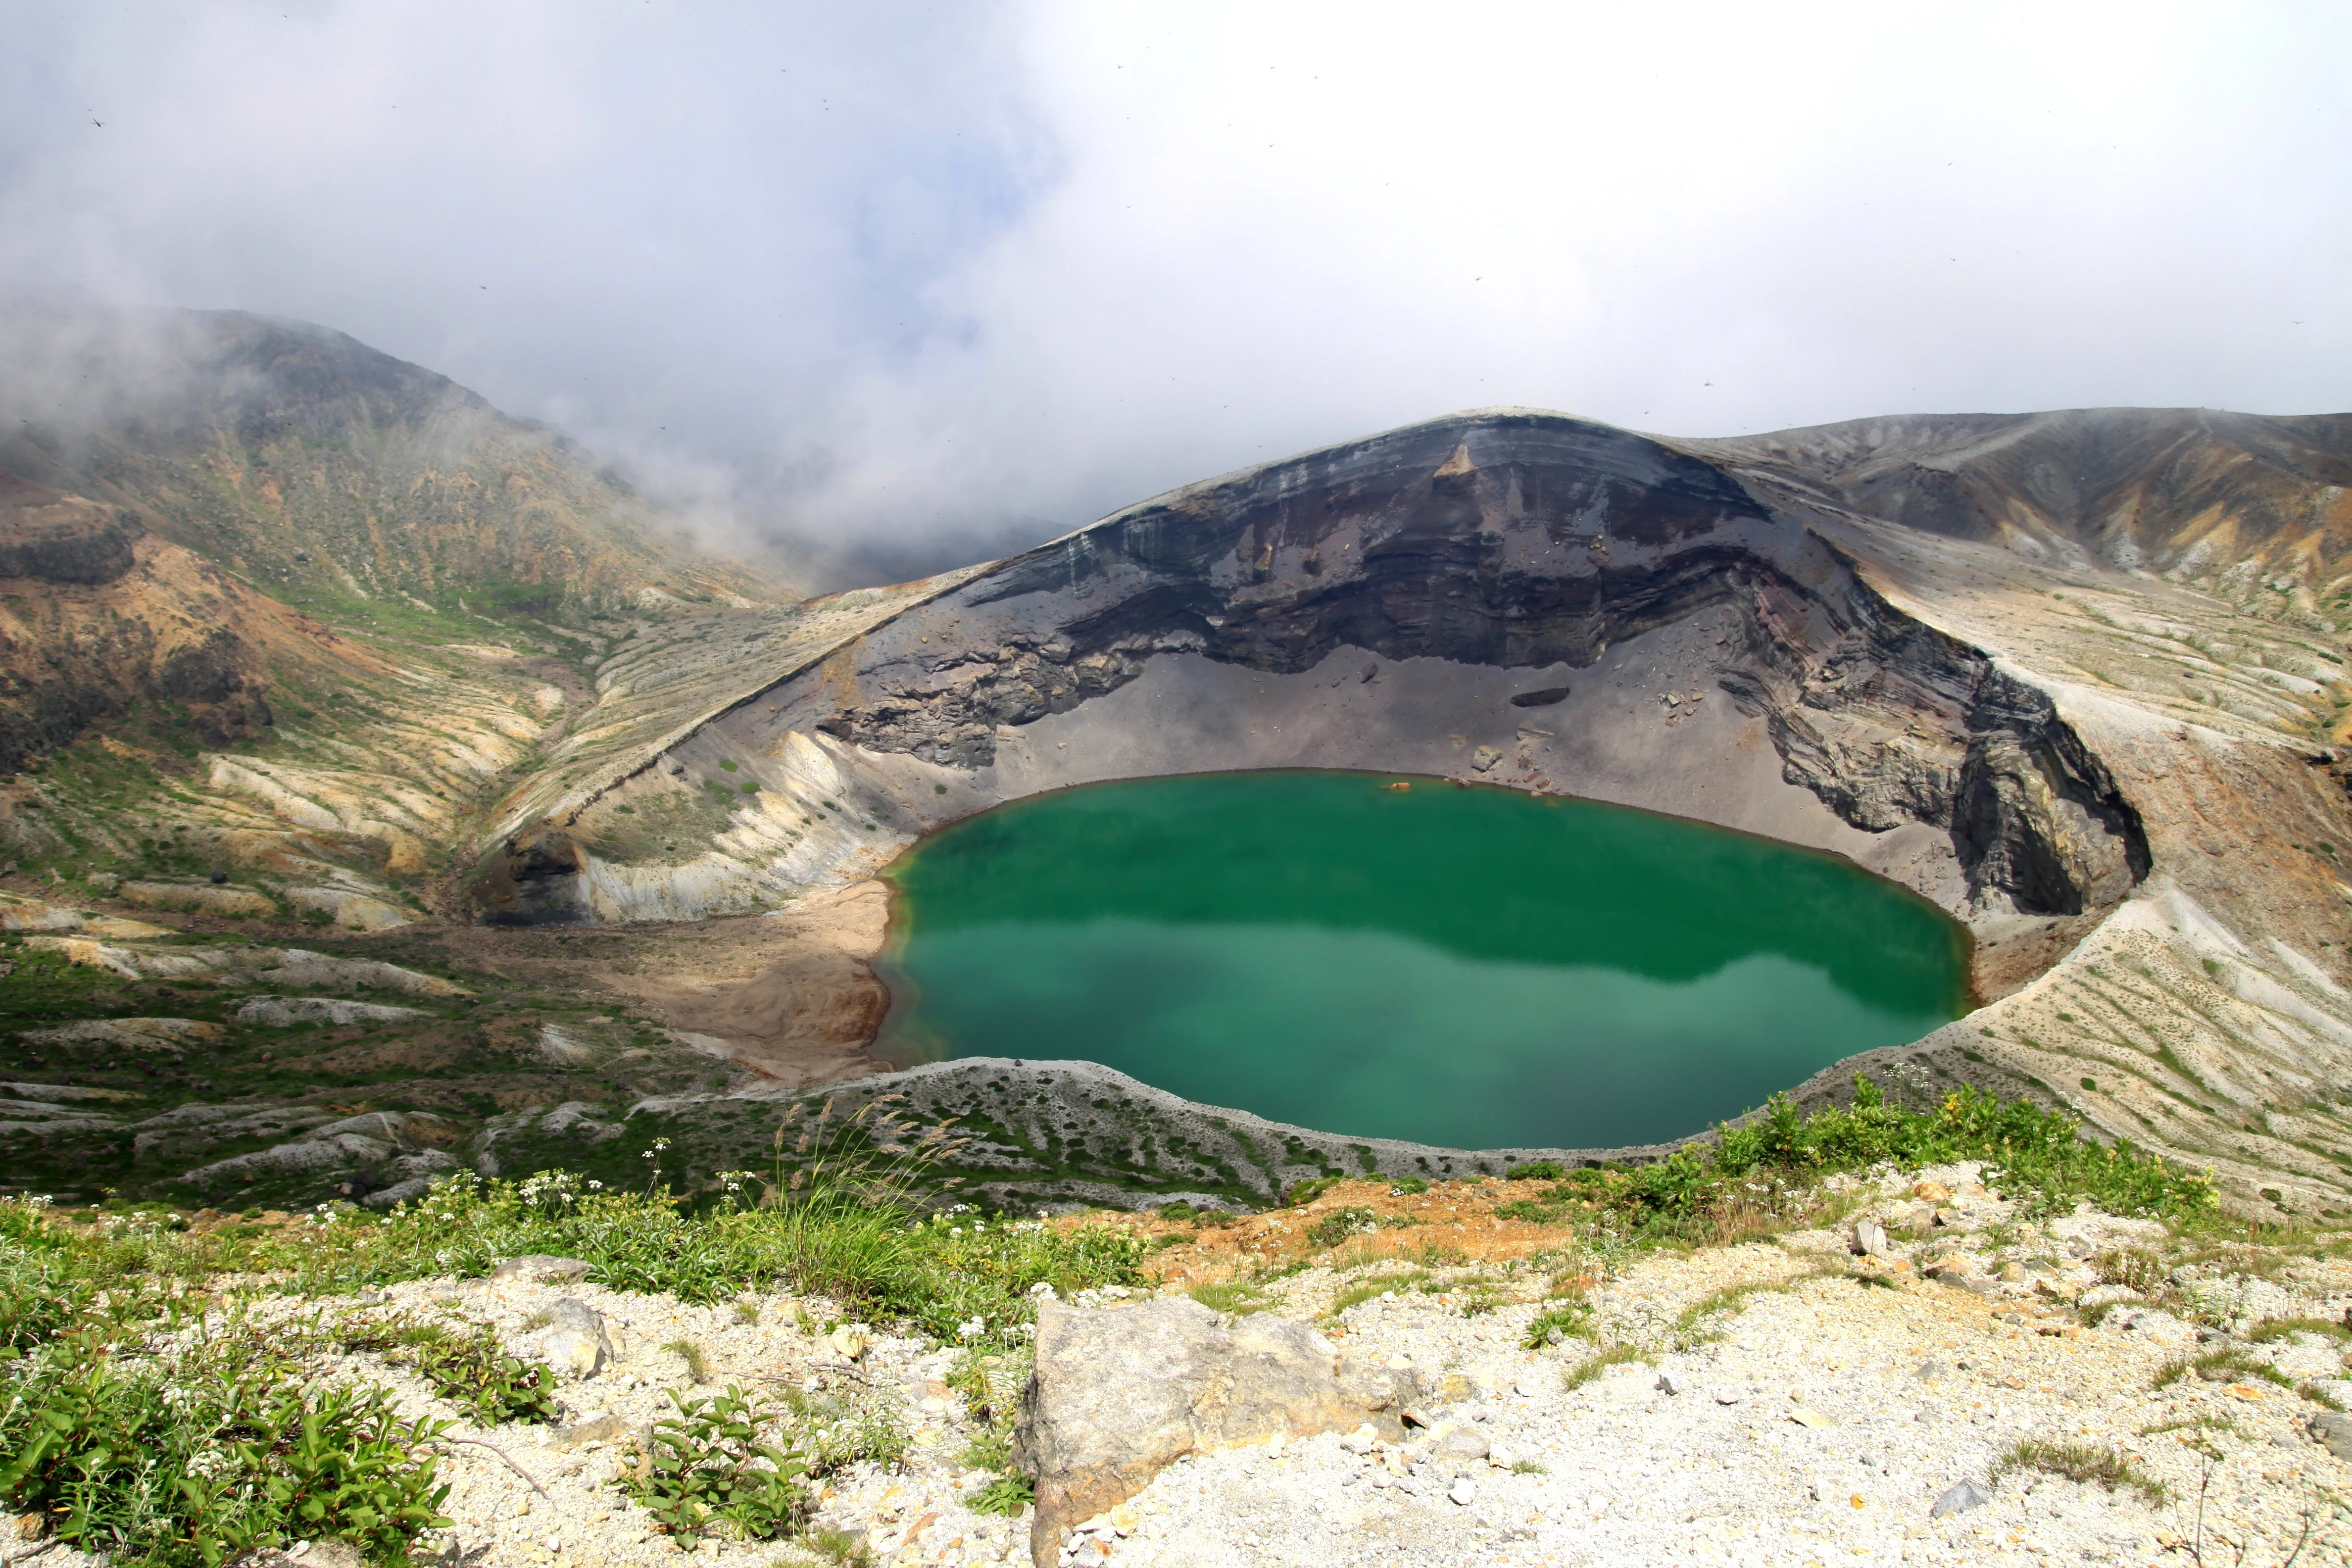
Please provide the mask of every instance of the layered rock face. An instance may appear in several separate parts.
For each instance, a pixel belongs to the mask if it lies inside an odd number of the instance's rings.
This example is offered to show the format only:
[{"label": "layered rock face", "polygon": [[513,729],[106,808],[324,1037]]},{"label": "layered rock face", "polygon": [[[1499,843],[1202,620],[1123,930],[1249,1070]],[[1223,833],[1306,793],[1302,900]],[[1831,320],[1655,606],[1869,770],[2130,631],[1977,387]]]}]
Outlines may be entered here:
[{"label": "layered rock face", "polygon": [[[1610,795],[1845,849],[1904,826],[1927,830],[1943,853],[1906,878],[1958,912],[2066,917],[2114,904],[2148,868],[2147,848],[2128,801],[2043,695],[1966,646],[1892,608],[1817,532],[1770,512],[1717,468],[1636,435],[1554,416],[1506,412],[1422,426],[1172,493],[987,570],[845,644],[822,663],[753,697],[572,825],[588,853],[666,789],[673,798],[721,766],[774,794],[782,822],[745,822],[729,853],[751,872],[738,899],[865,870],[915,833],[980,805],[1085,778],[1286,764],[1475,773],[1496,782]],[[1778,756],[1780,781],[1809,791],[1827,811],[1801,826],[1751,820],[1753,798],[1702,794],[1710,761],[1696,755],[1604,785],[1633,736],[1699,718],[1713,742],[1734,745],[1750,725]],[[571,903],[548,900],[548,919],[599,912],[589,869]],[[1649,690],[1660,658],[1691,673],[1694,689]],[[1631,690],[1647,700],[1595,710],[1591,699]],[[610,914],[642,912],[618,895]]]},{"label": "layered rock face", "polygon": [[[556,759],[531,787],[548,827],[504,819],[483,887],[528,888],[498,918],[625,921],[780,908],[816,889],[858,887],[929,829],[998,803],[1078,783],[1189,772],[1310,766],[1417,773],[1636,805],[1832,851],[1917,890],[1972,927],[1979,1010],[1916,1047],[1842,1064],[1800,1091],[1833,1099],[1859,1068],[1913,1099],[1969,1080],[2068,1107],[2096,1127],[2214,1168],[2235,1202],[2324,1213],[2352,1192],[2352,810],[2328,737],[2352,720],[2337,626],[2313,607],[2347,602],[2322,448],[2252,426],[2128,441],[2105,428],[2129,416],[1885,422],[1738,442],[1661,441],[1554,415],[1505,409],[1454,416],[1185,488],[1009,560],[841,605],[795,633],[795,666],[748,632],[740,677],[706,669],[672,716],[652,694],[661,671],[643,655],[609,671],[615,740],[598,758]],[[1084,1070],[1034,1062],[989,1075],[918,1072],[867,1079],[856,1094],[908,1093],[926,1116],[1023,1118],[1082,1094]],[[1073,1165],[1041,1131],[974,1161],[973,1178],[1036,1199],[1177,1192],[1198,1173]],[[2000,512],[1983,526],[1894,521],[1858,510],[1915,468]],[[1365,1156],[1299,1129],[1277,1129],[1251,1192]],[[832,1038],[821,1069],[771,1044],[736,1092],[766,1099],[846,1077]],[[840,1016],[880,1016],[886,996],[861,956],[835,952]],[[663,1107],[681,1139],[724,1139],[723,1105]],[[2235,522],[2229,485],[2200,465],[2260,446]],[[1191,1126],[1188,1111],[1157,1106],[1138,1137]],[[2152,439],[2162,460],[2136,485],[2116,476]],[[2052,465],[2099,458],[2072,500]],[[2299,542],[2282,521],[2301,495],[2318,521]],[[1442,1161],[1464,1152],[1395,1150],[1370,1158]],[[2287,421],[2296,440],[2332,434],[2332,422]]]}]

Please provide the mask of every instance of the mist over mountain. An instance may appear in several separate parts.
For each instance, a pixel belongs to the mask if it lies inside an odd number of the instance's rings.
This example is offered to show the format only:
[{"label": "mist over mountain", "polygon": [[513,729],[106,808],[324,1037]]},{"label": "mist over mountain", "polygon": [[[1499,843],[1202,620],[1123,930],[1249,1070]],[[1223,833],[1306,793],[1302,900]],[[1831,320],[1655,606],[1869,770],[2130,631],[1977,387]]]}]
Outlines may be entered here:
[{"label": "mist over mountain", "polygon": [[0,305],[0,466],[31,481],[121,507],[161,535],[293,598],[399,595],[527,603],[546,610],[568,600],[609,606],[649,588],[689,599],[720,594],[739,600],[795,595],[755,569],[703,556],[688,531],[557,430],[505,416],[475,393],[327,328],[233,312],[109,309],[80,302],[17,299]]},{"label": "mist over mountain", "polygon": [[[2281,415],[2352,407],[2352,318],[2342,289],[2352,107],[2333,78],[2352,19],[2170,11],[2160,27],[1997,5],[1960,30],[1932,16],[1862,14],[1799,28],[1758,12],[1487,7],[1466,36],[1477,70],[1433,74],[1425,27],[1400,14],[1121,9],[1020,0],[962,7],[370,7],[337,0],[273,12],[201,0],[161,15],[18,7],[0,23],[0,279],[324,322],[579,439],[635,487],[740,554],[776,553],[815,584],[841,588],[1035,543],[1160,489],[1464,407],[1562,408],[1631,429],[1727,437],[1916,411],[2218,406]],[[1766,108],[1759,81],[1825,84]]]}]

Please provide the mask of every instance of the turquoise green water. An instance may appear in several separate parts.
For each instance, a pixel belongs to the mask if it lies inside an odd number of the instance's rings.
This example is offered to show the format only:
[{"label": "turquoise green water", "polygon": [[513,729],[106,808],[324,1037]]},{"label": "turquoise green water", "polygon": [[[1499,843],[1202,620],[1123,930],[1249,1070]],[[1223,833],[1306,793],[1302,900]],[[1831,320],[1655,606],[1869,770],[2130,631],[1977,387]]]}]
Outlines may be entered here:
[{"label": "turquoise green water", "polygon": [[903,1063],[970,1056],[1092,1059],[1176,1094],[1324,1131],[1467,1147],[1613,1145],[1683,1135],[1756,1105],[1846,1054],[1914,1039],[1963,1010],[1967,952],[1964,930],[1921,900],[1828,856],[1623,807],[1412,781],[1338,773],[1259,773],[1156,779],[1068,790],[1018,802],[940,830],[889,869],[900,895],[884,972],[896,998],[880,1048]]}]

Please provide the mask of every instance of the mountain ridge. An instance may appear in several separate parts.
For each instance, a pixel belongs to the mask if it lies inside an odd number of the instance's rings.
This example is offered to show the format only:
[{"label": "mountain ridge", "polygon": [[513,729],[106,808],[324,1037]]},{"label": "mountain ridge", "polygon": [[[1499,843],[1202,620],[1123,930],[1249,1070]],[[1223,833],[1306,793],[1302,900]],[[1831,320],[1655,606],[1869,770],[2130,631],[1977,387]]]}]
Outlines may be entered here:
[{"label": "mountain ridge", "polygon": [[[1011,798],[1087,780],[1215,768],[1339,765],[1633,802],[1836,852],[1930,897],[1976,931],[1982,1009],[1917,1046],[1840,1066],[1915,1098],[1968,1081],[2035,1098],[2218,1172],[2233,1202],[2311,1209],[2352,1191],[2347,883],[2352,814],[2334,746],[2350,721],[2333,451],[2339,423],[2139,412],[1891,419],[1718,442],[1663,437],[1523,408],[1452,415],[1177,488],[1017,554],[914,583],[765,605],[710,576],[643,582],[583,501],[614,493],[574,467],[539,492],[522,481],[567,449],[500,426],[484,480],[436,456],[488,416],[460,398],[378,448],[306,434],[373,430],[331,385],[339,349],[300,338],[281,377],[221,394],[258,421],[219,416],[145,452],[57,446],[96,494],[12,491],[61,528],[0,538],[0,560],[64,579],[0,583],[0,605],[80,605],[81,621],[9,632],[34,660],[108,646],[136,616],[107,600],[180,574],[212,597],[154,606],[146,689],[0,787],[0,923],[40,1005],[92,1030],[44,1038],[45,1073],[164,1115],[194,1094],[431,1114],[400,1161],[594,1163],[671,1136],[690,1186],[748,1152],[764,1104],[884,1073],[866,1050],[888,1000],[872,968],[888,930],[881,866],[931,826]],[[142,1190],[166,1192],[200,1152],[292,1197],[417,1178],[399,1162],[311,1168],[320,1150],[236,1120],[119,1160]],[[298,646],[219,689],[209,738],[163,671],[237,594],[277,594]],[[409,969],[467,994],[383,999],[405,1016],[249,994],[263,974],[341,974],[285,946],[267,970],[223,944],[237,934]],[[103,1169],[115,1154],[23,1131],[1,1181]],[[220,1032],[204,1055],[144,1056],[130,1005]],[[1150,1196],[1158,1175],[1099,1163],[1034,1172],[1043,1185]],[[285,518],[317,520],[327,560],[290,561]],[[210,528],[247,552],[232,568],[176,542]]]}]

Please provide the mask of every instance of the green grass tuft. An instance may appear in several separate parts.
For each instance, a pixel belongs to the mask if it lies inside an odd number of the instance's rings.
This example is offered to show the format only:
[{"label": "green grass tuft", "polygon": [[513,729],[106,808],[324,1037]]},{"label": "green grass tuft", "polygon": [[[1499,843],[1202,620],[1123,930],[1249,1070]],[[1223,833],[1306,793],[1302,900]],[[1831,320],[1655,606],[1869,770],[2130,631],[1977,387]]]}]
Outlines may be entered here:
[{"label": "green grass tuft", "polygon": [[1563,1384],[1566,1391],[1572,1392],[1599,1377],[1613,1366],[1635,1363],[1648,1363],[1652,1358],[1635,1346],[1620,1343],[1602,1348],[1576,1363],[1564,1373]]},{"label": "green grass tuft", "polygon": [[1996,1482],[2004,1475],[2027,1468],[2084,1483],[2097,1482],[2110,1491],[2125,1486],[2137,1490],[2151,1504],[2160,1506],[2167,1499],[2167,1488],[2141,1468],[2136,1461],[2110,1447],[2093,1444],[2023,1439],[2012,1445],[1993,1465],[1990,1478]]}]

